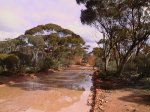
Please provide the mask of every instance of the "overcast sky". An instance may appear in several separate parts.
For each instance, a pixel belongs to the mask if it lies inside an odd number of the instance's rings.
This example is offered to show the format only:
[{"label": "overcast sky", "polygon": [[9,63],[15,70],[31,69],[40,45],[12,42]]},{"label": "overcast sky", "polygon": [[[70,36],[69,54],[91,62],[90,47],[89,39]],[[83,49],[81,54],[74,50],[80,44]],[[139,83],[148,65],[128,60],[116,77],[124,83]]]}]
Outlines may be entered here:
[{"label": "overcast sky", "polygon": [[0,0],[0,41],[4,38],[14,38],[15,35],[23,34],[26,30],[36,26],[42,24],[52,23],[57,24],[65,28],[69,29],[82,36],[87,43],[93,46],[96,46],[95,41],[100,40],[98,39],[102,36],[97,32],[97,30],[88,26],[82,25],[80,21],[80,13],[84,6],[78,5],[77,5],[75,0]]}]

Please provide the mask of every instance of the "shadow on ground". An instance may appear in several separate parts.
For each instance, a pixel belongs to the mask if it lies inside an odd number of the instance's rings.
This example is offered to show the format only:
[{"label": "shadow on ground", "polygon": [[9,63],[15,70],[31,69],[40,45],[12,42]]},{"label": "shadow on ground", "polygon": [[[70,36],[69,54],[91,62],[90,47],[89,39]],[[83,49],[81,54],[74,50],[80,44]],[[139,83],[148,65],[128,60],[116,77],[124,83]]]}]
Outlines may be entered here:
[{"label": "shadow on ground", "polygon": [[118,90],[122,92],[127,92],[131,94],[128,94],[122,97],[119,97],[118,99],[126,102],[130,102],[142,105],[146,105],[150,106],[150,89],[145,89],[144,85],[142,86],[131,85],[126,82],[122,81],[118,79],[116,79],[102,80],[98,77],[94,77],[96,78],[96,81],[95,85],[96,89],[99,89],[104,91],[105,94],[105,92],[108,93],[112,93],[116,94],[114,93]]},{"label": "shadow on ground", "polygon": [[127,96],[120,97],[119,99],[127,102],[137,103],[141,105],[149,105],[150,107],[150,91],[148,92],[149,91],[146,92],[142,90],[137,90],[139,89],[133,90],[132,89],[129,91],[133,91],[131,92],[133,93]]}]

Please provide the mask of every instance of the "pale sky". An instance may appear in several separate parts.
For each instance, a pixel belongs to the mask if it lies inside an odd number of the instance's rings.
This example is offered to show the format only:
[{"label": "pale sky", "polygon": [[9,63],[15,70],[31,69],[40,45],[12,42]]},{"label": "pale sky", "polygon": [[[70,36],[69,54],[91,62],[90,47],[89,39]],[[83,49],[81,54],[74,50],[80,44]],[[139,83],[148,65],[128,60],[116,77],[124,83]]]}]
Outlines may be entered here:
[{"label": "pale sky", "polygon": [[98,33],[96,29],[85,25],[82,25],[80,21],[80,13],[84,6],[78,5],[77,6],[76,0],[0,0],[0,40],[2,40],[5,38],[14,38],[15,36],[16,35],[23,34],[26,30],[36,26],[42,24],[52,23],[57,24],[65,28],[69,29],[83,37],[86,42],[90,45],[94,47],[98,45],[94,42],[99,40],[102,36],[102,35]]}]

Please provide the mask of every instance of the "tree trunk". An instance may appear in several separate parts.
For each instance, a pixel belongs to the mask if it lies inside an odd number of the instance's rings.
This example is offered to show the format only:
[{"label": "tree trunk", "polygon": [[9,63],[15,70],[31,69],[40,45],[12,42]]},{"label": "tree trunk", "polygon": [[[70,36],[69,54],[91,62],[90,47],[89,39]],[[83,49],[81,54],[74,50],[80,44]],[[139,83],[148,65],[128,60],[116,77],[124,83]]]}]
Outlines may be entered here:
[{"label": "tree trunk", "polygon": [[138,47],[137,45],[136,56],[140,55],[139,54],[141,49],[142,43],[139,43]]},{"label": "tree trunk", "polygon": [[117,52],[115,48],[113,48],[114,55],[116,64],[117,70],[119,69],[119,63],[120,59],[118,55],[117,57]]},{"label": "tree trunk", "polygon": [[125,55],[122,59],[123,60],[120,60],[119,66],[117,71],[117,75],[120,76],[122,73],[124,69],[125,65],[127,62],[131,57],[133,53],[132,51],[134,48],[135,47],[131,47],[130,49]]},{"label": "tree trunk", "polygon": [[127,61],[127,58],[125,56],[124,59],[120,62],[117,72],[117,76],[120,76],[122,73],[124,69],[125,65]]},{"label": "tree trunk", "polygon": [[105,58],[105,62],[104,69],[106,73],[107,71],[110,58],[110,54],[109,56]]}]

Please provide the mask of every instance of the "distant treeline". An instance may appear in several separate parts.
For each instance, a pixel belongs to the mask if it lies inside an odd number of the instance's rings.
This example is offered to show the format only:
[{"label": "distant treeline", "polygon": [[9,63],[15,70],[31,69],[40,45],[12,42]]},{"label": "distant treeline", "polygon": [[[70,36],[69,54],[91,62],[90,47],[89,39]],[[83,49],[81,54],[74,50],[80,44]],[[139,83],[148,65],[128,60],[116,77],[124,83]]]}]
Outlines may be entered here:
[{"label": "distant treeline", "polygon": [[31,29],[26,31],[25,34],[18,37],[14,39],[8,39],[5,41],[1,41],[0,44],[0,74],[5,74],[9,72],[12,73],[24,73],[28,72],[29,73],[36,72],[53,68],[65,67],[69,66],[72,62],[72,58],[77,55],[83,57],[86,53],[87,46],[85,46],[85,43],[82,37],[67,29],[63,29],[63,28],[57,25],[53,24],[48,24],[44,25],[40,25]]}]

